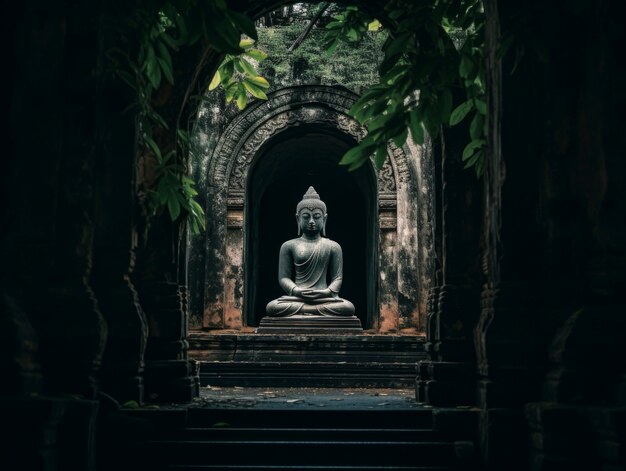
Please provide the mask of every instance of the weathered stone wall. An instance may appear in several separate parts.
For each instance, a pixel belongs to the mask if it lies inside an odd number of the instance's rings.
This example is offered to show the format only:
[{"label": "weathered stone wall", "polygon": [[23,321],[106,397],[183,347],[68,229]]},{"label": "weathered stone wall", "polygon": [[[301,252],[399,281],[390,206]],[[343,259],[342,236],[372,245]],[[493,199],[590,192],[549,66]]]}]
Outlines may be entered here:
[{"label": "weathered stone wall", "polygon": [[[194,137],[192,157],[194,173],[202,191],[206,194],[207,226],[206,240],[196,236],[190,242],[191,326],[214,329],[241,329],[244,324],[242,313],[245,275],[244,270],[245,189],[249,172],[261,148],[272,139],[294,126],[311,125],[345,134],[355,140],[361,139],[366,133],[346,112],[358,97],[344,89],[334,87],[306,86],[285,88],[270,95],[269,101],[253,103],[244,113],[236,113],[229,107],[221,114],[218,96],[209,97],[202,108]],[[419,198],[428,199],[428,186],[416,179],[420,148],[402,149],[392,146],[389,150],[389,160],[377,175],[378,213],[377,230],[379,243],[378,270],[373,291],[378,293],[373,325],[379,331],[416,330],[419,324],[418,241],[418,212],[427,213],[425,205],[418,211]]]}]

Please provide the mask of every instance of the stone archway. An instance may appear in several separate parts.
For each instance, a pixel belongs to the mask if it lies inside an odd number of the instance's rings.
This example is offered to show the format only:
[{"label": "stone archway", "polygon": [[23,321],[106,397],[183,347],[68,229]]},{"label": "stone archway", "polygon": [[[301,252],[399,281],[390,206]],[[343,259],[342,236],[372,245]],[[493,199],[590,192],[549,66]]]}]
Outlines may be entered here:
[{"label": "stone archway", "polygon": [[[192,255],[193,265],[204,270],[204,277],[190,271],[190,286],[199,286],[197,278],[202,278],[205,290],[202,302],[202,328],[242,330],[255,323],[243,314],[251,293],[249,283],[255,278],[246,276],[246,217],[251,216],[247,207],[250,173],[269,144],[295,129],[315,129],[323,133],[333,134],[353,143],[363,138],[366,132],[347,113],[358,97],[345,89],[325,86],[286,87],[272,94],[267,102],[258,103],[234,117],[222,129],[217,138],[204,138],[209,143],[201,161],[207,197],[206,205],[208,225],[207,238],[202,245],[206,253],[202,264],[197,263],[198,254]],[[404,149],[390,146],[388,159],[380,172],[368,163],[370,170],[374,175],[371,209],[367,281],[367,326],[380,332],[419,327],[418,276],[418,209],[415,203],[419,196],[417,154],[408,158]]]},{"label": "stone archway", "polygon": [[329,219],[327,225],[326,235],[340,244],[343,250],[343,283],[340,295],[355,304],[357,315],[366,328],[372,324],[371,313],[376,311],[376,285],[370,281],[376,279],[377,267],[376,252],[371,249],[377,246],[376,182],[373,168],[367,165],[352,173],[337,164],[341,156],[356,143],[353,139],[328,127],[304,124],[286,130],[273,137],[257,152],[248,176],[244,235],[246,248],[245,261],[244,313],[248,325],[257,325],[264,313],[267,302],[284,294],[277,283],[278,254],[283,241],[297,237],[294,214],[295,207],[310,184],[314,186],[328,207]]}]

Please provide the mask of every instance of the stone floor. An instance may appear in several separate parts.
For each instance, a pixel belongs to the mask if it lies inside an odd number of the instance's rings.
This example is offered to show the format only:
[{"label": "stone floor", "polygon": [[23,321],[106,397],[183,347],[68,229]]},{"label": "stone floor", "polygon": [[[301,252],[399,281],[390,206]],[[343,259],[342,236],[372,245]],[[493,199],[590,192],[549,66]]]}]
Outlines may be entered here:
[{"label": "stone floor", "polygon": [[415,401],[413,389],[326,388],[280,388],[224,387],[206,386],[201,389],[200,397],[194,400],[191,407],[234,408],[282,409],[314,409],[318,408],[337,409],[411,409],[424,408],[423,404],[419,406]]}]

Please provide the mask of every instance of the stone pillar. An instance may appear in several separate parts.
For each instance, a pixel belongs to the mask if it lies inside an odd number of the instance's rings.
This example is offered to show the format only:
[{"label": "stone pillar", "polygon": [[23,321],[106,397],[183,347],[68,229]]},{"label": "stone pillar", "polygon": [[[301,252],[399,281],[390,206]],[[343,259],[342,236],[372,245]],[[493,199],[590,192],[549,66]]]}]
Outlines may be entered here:
[{"label": "stone pillar", "polygon": [[[98,49],[98,27],[87,19],[95,16],[85,14],[85,5],[79,4],[70,9],[60,7],[50,10],[49,6],[32,2],[24,7],[16,30],[15,57],[20,58],[15,65],[15,76],[21,80],[14,83],[12,119],[15,145],[15,166],[10,180],[12,221],[3,248],[3,290],[27,316],[37,333],[44,393],[69,393],[92,397],[97,389],[96,378],[106,335],[105,326],[89,281],[92,261],[94,144],[97,82],[91,72],[97,67]],[[46,76],[46,87],[41,86],[42,76]]]},{"label": "stone pillar", "polygon": [[[99,91],[98,116],[97,177],[96,230],[95,237],[93,283],[101,311],[107,321],[109,338],[103,360],[102,377],[102,390],[122,403],[131,400],[141,403],[143,399],[143,382],[144,356],[147,334],[147,322],[131,278],[135,264],[137,242],[139,237],[137,223],[138,206],[134,190],[137,123],[133,114],[126,111],[135,101],[134,91],[107,69],[112,65],[103,57],[103,68]],[[132,57],[139,31],[123,31],[126,23],[117,20],[121,17],[133,14],[131,6],[126,5],[126,10],[120,10],[119,4],[114,11],[107,11],[106,19],[102,20],[102,41],[103,55],[109,50],[117,47],[128,50],[128,54]]]},{"label": "stone pillar", "polygon": [[[556,330],[583,306],[598,306],[598,312],[623,309],[623,287],[624,233],[614,225],[620,205],[623,213],[623,163],[624,133],[613,128],[619,117],[614,106],[613,95],[619,92],[623,71],[615,65],[618,53],[601,38],[612,16],[605,7],[591,2],[573,10],[568,2],[532,2],[526,7],[534,15],[513,20],[514,7],[489,0],[486,4],[487,73],[489,96],[489,153],[485,194],[485,233],[486,253],[482,311],[476,337],[480,376],[479,403],[482,409],[481,428],[483,456],[489,469],[526,469],[528,427],[547,426],[538,412],[524,417],[524,408],[545,398],[544,386],[558,390],[567,387],[584,401],[588,389],[601,389],[588,377],[574,388],[570,382],[576,375],[564,368],[550,372],[545,383],[548,345]],[[503,32],[526,31],[516,36],[516,50],[534,50],[521,60],[512,52],[499,61],[500,27]],[[597,255],[611,253],[618,269],[607,277],[609,264]],[[605,336],[604,326],[589,335]],[[599,376],[604,381],[608,375],[598,364]],[[599,361],[611,361],[610,355],[598,356]],[[585,36],[575,34],[583,28]],[[593,268],[599,261],[603,269]],[[511,455],[520,458],[513,464]],[[565,38],[577,38],[573,43]]]},{"label": "stone pillar", "polygon": [[467,128],[445,130],[435,151],[442,156],[438,163],[441,180],[434,182],[439,196],[435,202],[435,209],[438,213],[435,236],[438,247],[440,277],[437,284],[429,292],[428,339],[427,350],[430,358],[418,366],[418,380],[419,400],[428,404],[441,406],[474,405],[475,399],[476,366],[472,332],[479,315],[480,244],[481,198],[480,182],[473,172],[464,169],[461,154],[467,138]]},{"label": "stone pillar", "polygon": [[374,319],[375,323],[374,328],[381,332],[397,332],[399,327],[398,280],[397,229],[397,203],[395,193],[379,193],[379,216],[380,232],[379,265],[380,269],[379,278],[379,290],[380,294],[378,319]]},{"label": "stone pillar", "polygon": [[223,327],[227,329],[239,330],[243,327],[244,269],[244,204],[245,198],[243,190],[228,190],[227,203],[225,253],[224,274],[223,272],[224,288]]},{"label": "stone pillar", "polygon": [[172,282],[155,282],[148,284],[142,284],[140,288],[140,295],[143,305],[148,313],[149,331],[145,376],[147,400],[151,402],[190,402],[198,393],[196,379],[198,375],[195,363],[188,360],[186,354],[188,347],[186,322],[187,314],[186,291],[184,287]]},{"label": "stone pillar", "polygon": [[129,252],[120,249],[99,247],[96,252],[94,286],[99,297],[101,309],[107,321],[108,327],[108,340],[103,359],[102,376],[102,389],[122,403],[131,400],[141,403],[144,398],[144,386],[143,375],[145,363],[144,358],[148,333],[148,325],[134,286],[130,280]]},{"label": "stone pillar", "polygon": [[106,337],[106,328],[90,283],[93,249],[94,167],[97,99],[98,27],[92,5],[82,2],[51,4],[34,0],[20,3],[11,22],[8,48],[14,61],[7,66],[18,79],[9,85],[13,147],[7,168],[11,175],[7,180],[10,196],[2,220],[2,235],[0,323],[2,384],[0,399],[3,439],[0,445],[0,468],[38,470],[79,469],[94,470],[94,422],[98,404],[92,400],[98,388],[97,376]]},{"label": "stone pillar", "polygon": [[[497,2],[490,1],[485,4],[487,21],[486,28],[487,80],[489,110],[488,125],[488,148],[485,181],[485,209],[484,230],[485,252],[483,266],[486,280],[481,297],[481,317],[475,332],[479,371],[478,403],[481,408],[479,427],[481,453],[488,469],[527,469],[527,456],[528,430],[522,408],[525,401],[539,397],[542,374],[541,361],[538,357],[537,327],[540,323],[534,281],[539,267],[533,213],[537,205],[538,167],[538,156],[529,145],[535,132],[531,128],[531,116],[540,110],[531,109],[533,87],[527,87],[533,76],[530,69],[516,72],[514,78],[507,77],[508,87],[503,92],[502,64],[496,57],[500,36],[500,19]],[[502,105],[503,95],[511,100],[505,109]],[[501,129],[503,118],[507,118],[505,127]],[[503,117],[503,108],[509,112]]]}]

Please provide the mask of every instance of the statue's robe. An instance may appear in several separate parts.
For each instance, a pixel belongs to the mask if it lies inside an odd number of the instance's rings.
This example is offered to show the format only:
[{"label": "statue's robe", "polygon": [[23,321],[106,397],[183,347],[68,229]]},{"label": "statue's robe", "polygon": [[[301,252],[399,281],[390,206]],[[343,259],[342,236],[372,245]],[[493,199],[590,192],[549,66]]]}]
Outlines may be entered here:
[{"label": "statue's robe", "polygon": [[[289,280],[293,280],[298,288],[319,290],[329,288],[332,293],[338,293],[342,283],[342,275],[343,265],[341,247],[335,242],[326,238],[321,238],[315,241],[303,241],[303,239],[295,239],[285,242],[281,248],[279,263],[279,282],[285,291],[291,291],[285,284]],[[266,311],[269,316],[280,317],[299,315],[344,316],[354,316],[355,309],[351,302],[334,295],[330,297],[320,298],[312,300],[290,295],[285,295],[267,304]],[[327,278],[331,281],[327,285]],[[295,278],[292,277],[295,270]]]}]

